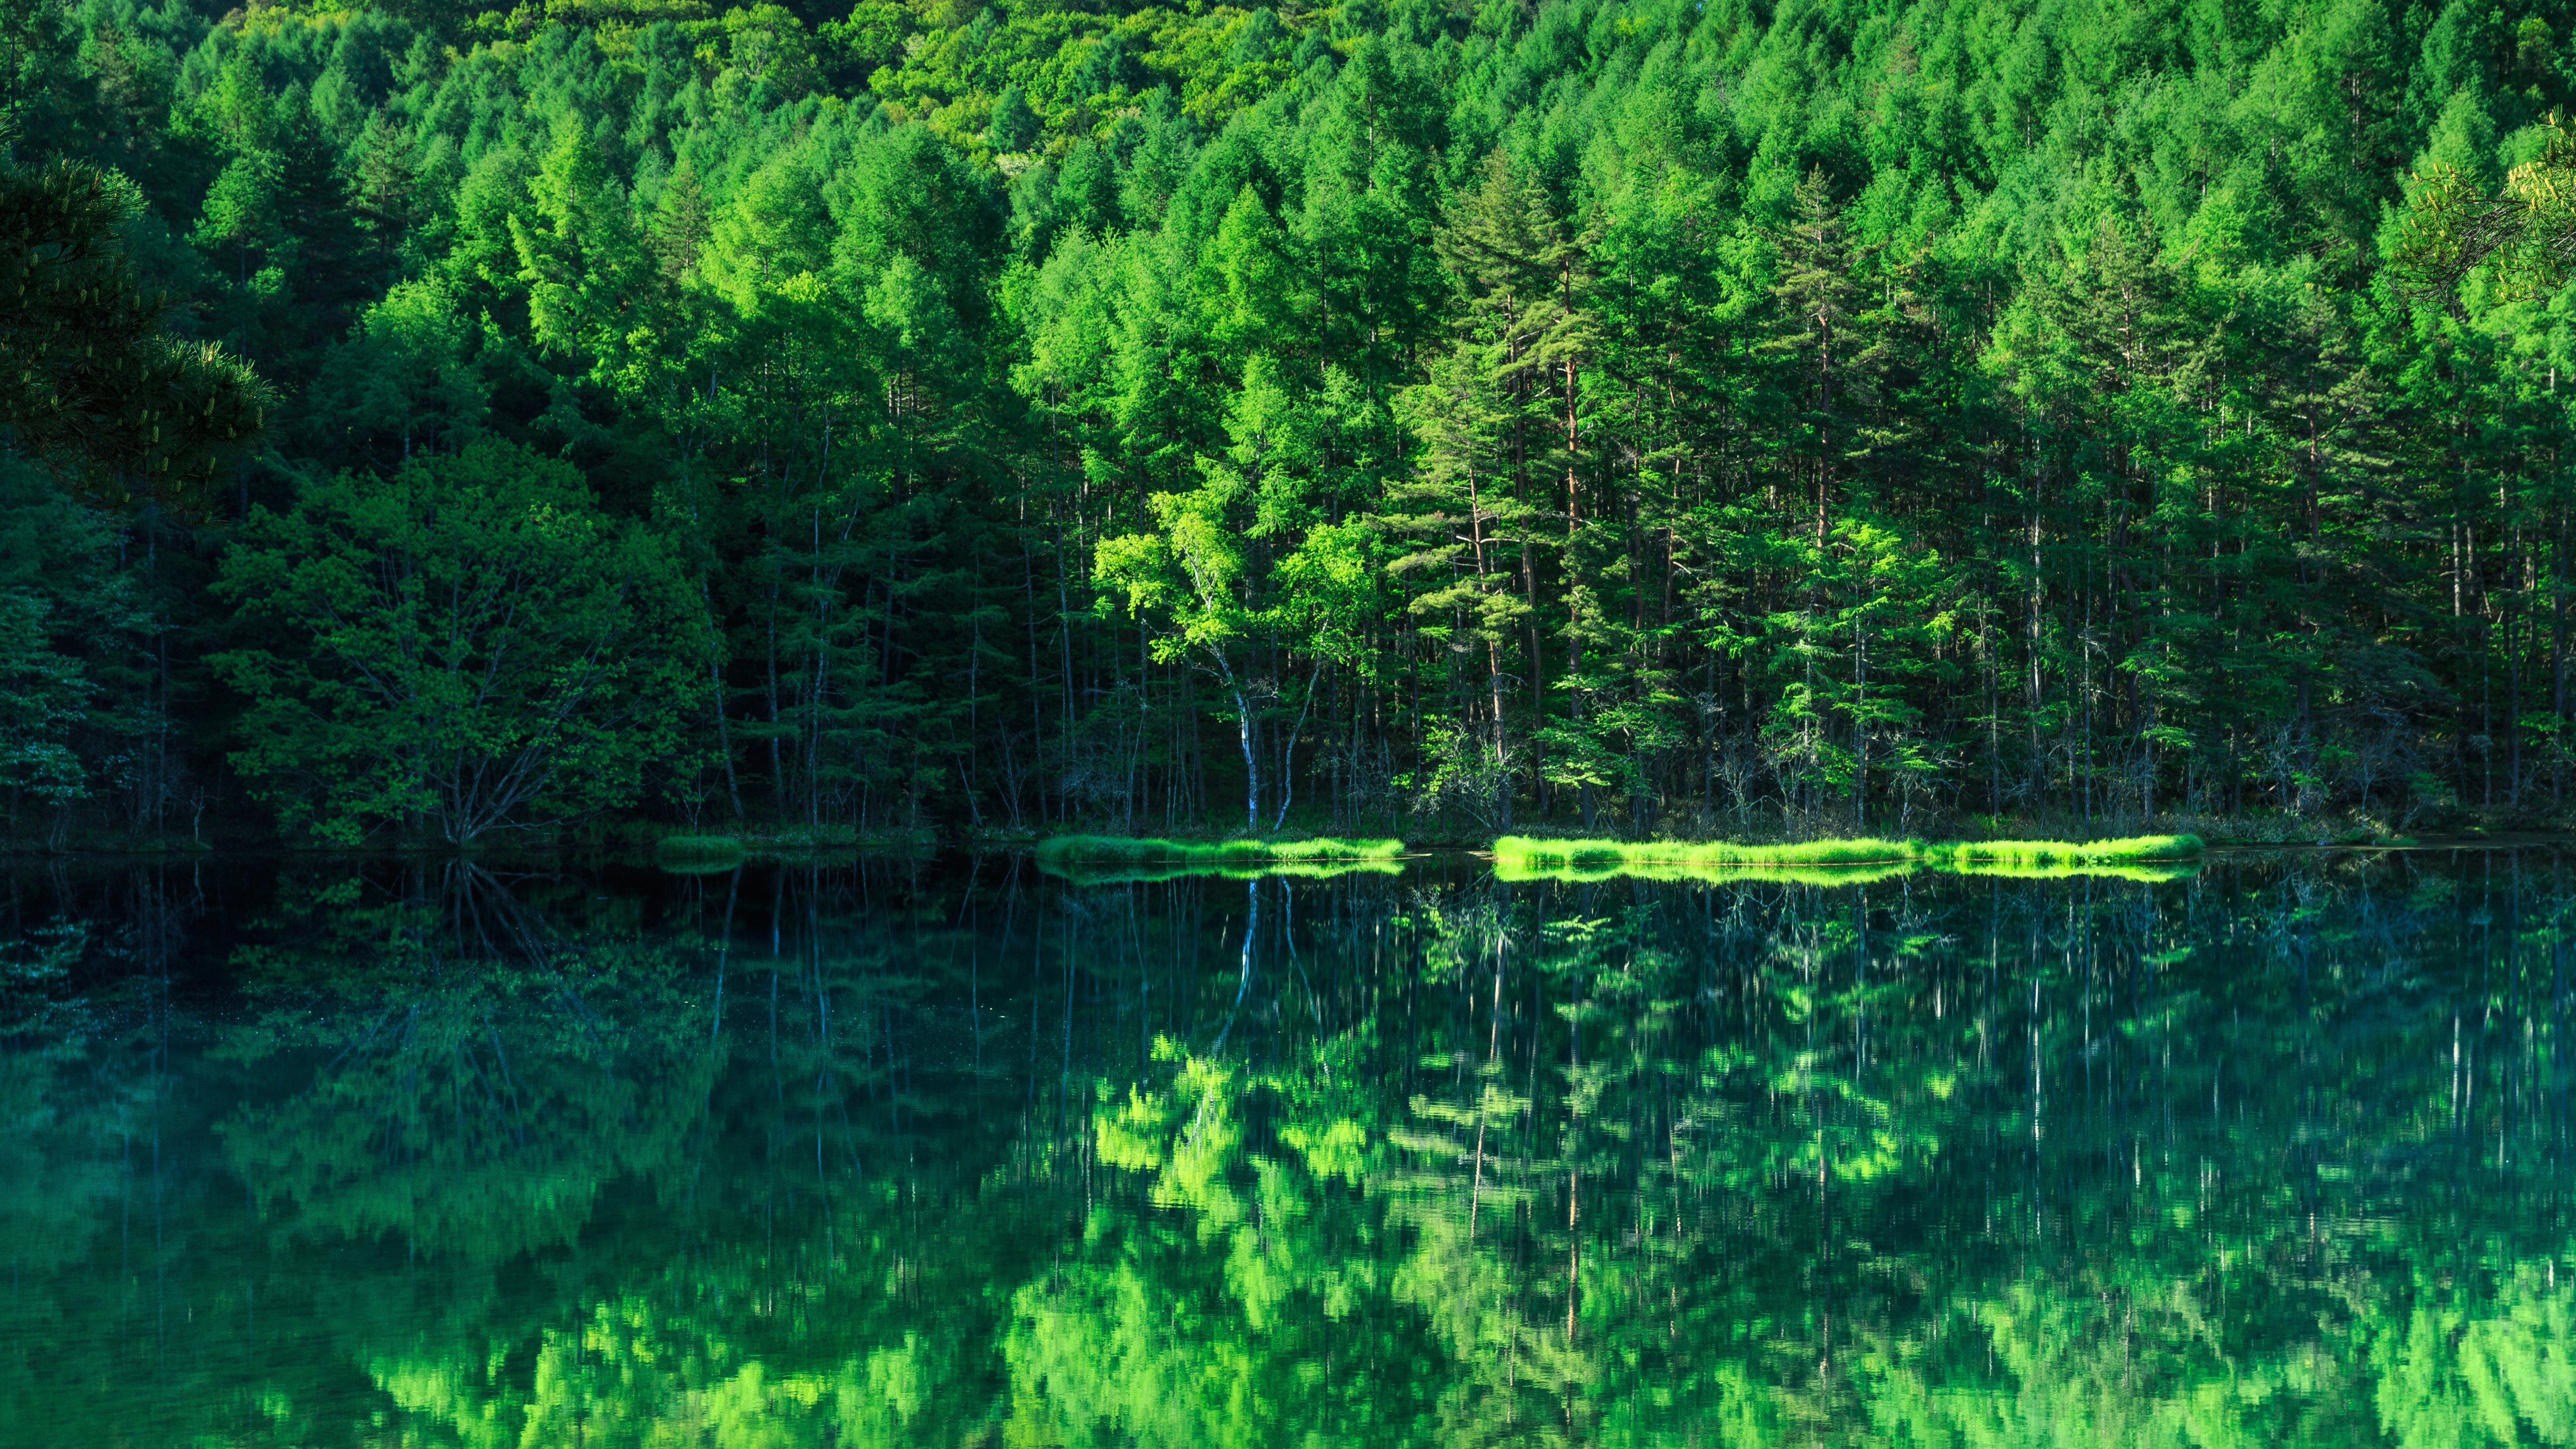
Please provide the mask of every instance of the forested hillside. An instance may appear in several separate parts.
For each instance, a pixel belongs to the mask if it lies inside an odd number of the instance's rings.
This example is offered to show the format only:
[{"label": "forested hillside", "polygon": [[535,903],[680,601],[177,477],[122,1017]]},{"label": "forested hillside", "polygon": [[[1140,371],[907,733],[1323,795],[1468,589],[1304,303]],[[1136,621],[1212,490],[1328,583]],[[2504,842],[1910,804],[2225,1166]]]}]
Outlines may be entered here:
[{"label": "forested hillside", "polygon": [[274,829],[289,839],[483,838],[522,826],[611,819],[856,831],[1319,828],[1443,837],[1554,825],[1629,835],[1919,831],[1990,813],[2100,829],[2178,815],[2545,822],[2568,808],[2572,290],[2565,288],[2576,34],[2545,0],[1347,0],[1336,6],[845,0],[726,8],[696,0],[336,6],[0,0],[8,171],[0,181],[0,763],[14,833],[54,841]]}]

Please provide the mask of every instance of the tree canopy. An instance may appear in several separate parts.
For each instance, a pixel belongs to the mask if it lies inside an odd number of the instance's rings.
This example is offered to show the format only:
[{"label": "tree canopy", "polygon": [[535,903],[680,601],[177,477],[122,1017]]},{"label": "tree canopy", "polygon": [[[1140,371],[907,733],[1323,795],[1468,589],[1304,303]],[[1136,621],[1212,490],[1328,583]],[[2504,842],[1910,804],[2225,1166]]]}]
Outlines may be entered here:
[{"label": "tree canopy", "polygon": [[[517,450],[606,538],[651,538],[708,622],[670,724],[639,734],[614,791],[522,799],[514,825],[628,815],[851,829],[1258,826],[1468,837],[1541,823],[1635,834],[1906,828],[1998,815],[2102,828],[2155,818],[2279,815],[2295,830],[2558,819],[2567,801],[2571,129],[2576,49],[2549,5],[2320,0],[2270,7],[1583,0],[1479,8],[1395,0],[1308,7],[915,3],[254,6],[10,0],[0,322],[29,361],[0,382],[10,455],[50,480],[86,598],[26,595],[0,609],[0,686],[29,701],[6,776],[17,830],[319,829],[317,736],[273,727],[276,689],[241,670],[302,607],[276,597],[364,502]],[[75,644],[78,608],[132,622]]]}]

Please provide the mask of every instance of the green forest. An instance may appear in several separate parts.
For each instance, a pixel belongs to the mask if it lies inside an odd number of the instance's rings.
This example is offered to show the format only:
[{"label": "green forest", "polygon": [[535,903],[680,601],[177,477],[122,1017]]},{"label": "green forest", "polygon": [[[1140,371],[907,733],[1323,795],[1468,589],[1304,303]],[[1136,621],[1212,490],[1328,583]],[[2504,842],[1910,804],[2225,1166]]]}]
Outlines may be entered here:
[{"label": "green forest", "polygon": [[530,0],[523,4],[0,1],[0,803],[19,842],[470,842],[627,829],[877,837],[1094,831],[1488,838],[1512,832],[1773,839],[2033,824],[2076,835],[2237,822],[2379,831],[2554,823],[2572,810],[2568,652],[2576,329],[2576,21],[2544,0],[1284,0],[1272,7],[1120,0]]}]

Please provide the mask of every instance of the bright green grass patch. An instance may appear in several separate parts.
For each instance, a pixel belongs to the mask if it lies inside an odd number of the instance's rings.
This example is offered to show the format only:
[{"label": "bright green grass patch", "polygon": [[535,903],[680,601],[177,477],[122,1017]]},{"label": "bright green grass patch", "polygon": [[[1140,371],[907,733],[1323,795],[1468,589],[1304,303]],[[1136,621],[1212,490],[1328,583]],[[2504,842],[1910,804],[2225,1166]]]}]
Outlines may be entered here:
[{"label": "bright green grass patch", "polygon": [[[1571,883],[1596,883],[1620,878],[1700,885],[1745,884],[1783,884],[1826,888],[1868,886],[1913,874],[1927,867],[1922,862],[1910,861],[1841,866],[1831,865],[1696,864],[1647,861],[1580,865],[1531,865],[1497,860],[1495,878],[1505,882],[1561,881]],[[2033,880],[2059,880],[2086,877],[2158,883],[2189,877],[2200,869],[2197,861],[2055,864],[1952,860],[1936,863],[1942,872],[1963,877],[1992,877]]]},{"label": "bright green grass patch", "polygon": [[738,837],[705,835],[674,835],[663,837],[655,843],[656,853],[675,856],[720,855],[740,855],[746,848]]},{"label": "bright green grass patch", "polygon": [[1624,878],[1686,884],[1784,884],[1820,887],[1867,886],[1905,875],[1916,869],[1912,862],[1886,862],[1852,865],[1686,863],[1645,861],[1579,864],[1536,864],[1498,857],[1494,867],[1496,879],[1506,882],[1560,881],[1570,883],[1595,883]]},{"label": "bright green grass patch", "polygon": [[1931,848],[1930,855],[1948,863],[2004,864],[2031,866],[2088,865],[2123,862],[2147,862],[2197,859],[2205,850],[2198,836],[2188,835],[2145,836],[2090,842],[2040,841],[1988,841],[1946,842]]},{"label": "bright green grass patch", "polygon": [[1923,863],[1958,873],[2045,879],[2089,874],[2160,882],[2189,872],[2204,848],[2198,837],[2179,834],[2087,842],[2043,841],[1938,842],[1862,838],[1811,841],[1777,845],[1501,838],[1492,847],[1497,877],[1506,880],[1604,880],[1615,876],[1708,883],[1768,878],[1810,885],[1869,884]]},{"label": "bright green grass patch", "polygon": [[656,862],[666,871],[678,874],[709,873],[732,869],[745,861],[748,853],[740,839],[727,836],[668,836],[655,843]]},{"label": "bright green grass patch", "polygon": [[1868,839],[1817,840],[1773,845],[1727,843],[1625,842],[1598,840],[1552,840],[1513,836],[1498,839],[1491,848],[1498,867],[1508,864],[1517,868],[1643,866],[1849,866],[1899,863],[1924,858],[1926,849],[1921,842]]},{"label": "bright green grass patch", "polygon": [[1911,861],[1984,862],[2042,865],[2174,860],[2198,858],[2204,847],[2197,836],[2173,835],[2084,842],[2058,841],[1967,841],[1928,843],[1918,840],[1830,839],[1773,845],[1655,841],[1553,840],[1503,836],[1493,844],[1494,859],[1519,866],[1700,865],[1761,866],[1878,864]]},{"label": "bright green grass patch", "polygon": [[1136,863],[1184,863],[1209,866],[1248,865],[1277,861],[1346,860],[1392,860],[1405,852],[1402,840],[1318,838],[1290,841],[1239,839],[1213,843],[1137,837],[1057,836],[1038,843],[1036,855],[1041,864],[1057,865]]}]

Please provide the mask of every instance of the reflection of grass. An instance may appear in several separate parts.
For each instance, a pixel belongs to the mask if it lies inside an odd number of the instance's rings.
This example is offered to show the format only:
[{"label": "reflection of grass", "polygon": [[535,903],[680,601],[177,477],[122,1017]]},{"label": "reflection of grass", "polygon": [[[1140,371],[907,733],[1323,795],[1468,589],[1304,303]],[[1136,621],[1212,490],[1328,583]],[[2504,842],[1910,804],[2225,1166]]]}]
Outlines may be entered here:
[{"label": "reflection of grass", "polygon": [[1957,875],[2034,880],[2047,880],[2091,877],[2157,883],[2190,877],[2198,872],[2201,864],[2196,860],[2041,864],[1976,860],[1950,860],[1942,863],[1943,868]]},{"label": "reflection of grass", "polygon": [[2094,842],[2034,841],[1952,842],[1870,839],[1822,840],[1783,845],[1666,842],[1556,841],[1507,836],[1493,845],[1497,878],[1505,880],[1603,880],[1615,877],[1704,882],[1767,879],[1814,885],[1865,884],[1899,874],[1916,864],[1930,864],[1955,873],[2037,879],[2091,875],[2157,882],[2190,873],[2203,847],[2197,836],[2145,836]]},{"label": "reflection of grass", "polygon": [[1356,860],[1388,861],[1404,853],[1401,840],[1318,838],[1288,841],[1240,839],[1211,843],[1140,837],[1056,836],[1039,843],[1035,851],[1039,863],[1055,867],[1136,863],[1249,866],[1278,861]]},{"label": "reflection of grass", "polygon": [[1494,876],[1504,882],[1562,881],[1572,883],[1592,883],[1621,878],[1696,884],[1760,883],[1827,887],[1869,885],[1909,873],[1914,867],[1909,861],[1851,865],[1752,864],[1645,861],[1579,864],[1535,864],[1497,856]]},{"label": "reflection of grass", "polygon": [[1186,862],[1087,863],[1040,859],[1040,869],[1079,884],[1139,883],[1197,877],[1245,880],[1272,877],[1323,879],[1362,874],[1402,875],[1402,863],[1389,859],[1366,859]]},{"label": "reflection of grass", "polygon": [[1820,840],[1772,845],[1727,843],[1625,842],[1601,840],[1550,840],[1514,836],[1496,840],[1492,848],[1498,867],[1507,864],[1517,867],[1714,866],[1755,866],[1759,867],[1888,864],[1920,858],[1925,849],[1919,842],[1872,839]]},{"label": "reflection of grass", "polygon": [[670,836],[657,841],[655,849],[656,860],[665,870],[675,873],[705,873],[728,870],[742,863],[747,857],[747,849],[738,838],[727,836]]}]

